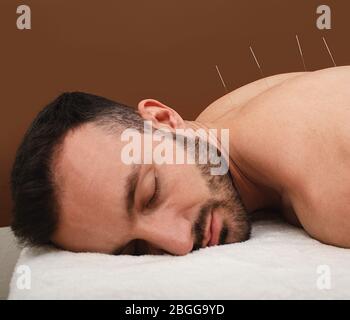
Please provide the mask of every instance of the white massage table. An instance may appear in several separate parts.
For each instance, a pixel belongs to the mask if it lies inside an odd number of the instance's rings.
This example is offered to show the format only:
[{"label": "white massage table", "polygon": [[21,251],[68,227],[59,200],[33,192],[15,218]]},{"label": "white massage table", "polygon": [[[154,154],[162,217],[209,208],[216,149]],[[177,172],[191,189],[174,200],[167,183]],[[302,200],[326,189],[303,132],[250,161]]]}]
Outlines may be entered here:
[{"label": "white massage table", "polygon": [[[72,253],[50,248],[35,249],[23,248],[11,280],[9,299],[350,299],[350,250],[329,246],[312,239],[302,230],[289,225],[280,220],[256,221],[253,225],[252,237],[248,242],[202,249],[183,257],[163,256],[113,256],[89,253]],[[31,272],[31,289],[22,289],[18,284],[22,264]]]}]

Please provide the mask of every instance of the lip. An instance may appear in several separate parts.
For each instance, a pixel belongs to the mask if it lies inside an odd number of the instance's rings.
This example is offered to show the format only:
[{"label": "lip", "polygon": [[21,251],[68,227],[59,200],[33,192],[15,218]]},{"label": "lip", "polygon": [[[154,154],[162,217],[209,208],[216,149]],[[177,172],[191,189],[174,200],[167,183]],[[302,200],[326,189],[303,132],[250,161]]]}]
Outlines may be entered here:
[{"label": "lip", "polygon": [[208,242],[207,246],[213,246],[218,245],[219,241],[219,240],[221,225],[218,215],[213,212],[211,213],[210,230],[210,238]]},{"label": "lip", "polygon": [[221,227],[221,222],[219,216],[212,210],[207,219],[205,236],[202,247],[205,247],[218,245]]}]

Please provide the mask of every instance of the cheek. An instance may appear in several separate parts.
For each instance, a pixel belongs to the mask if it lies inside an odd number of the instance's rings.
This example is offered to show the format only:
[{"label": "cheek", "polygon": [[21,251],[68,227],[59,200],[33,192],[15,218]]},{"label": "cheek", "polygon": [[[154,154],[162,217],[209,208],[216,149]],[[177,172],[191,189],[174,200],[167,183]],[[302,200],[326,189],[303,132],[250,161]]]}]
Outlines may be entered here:
[{"label": "cheek", "polygon": [[165,181],[169,187],[174,193],[178,193],[182,194],[186,197],[192,196],[201,196],[206,198],[210,195],[210,191],[205,180],[198,169],[195,165],[169,165],[163,167],[164,173]]},{"label": "cheek", "polygon": [[186,177],[179,177],[171,186],[170,191],[168,195],[172,198],[175,206],[183,205],[189,206],[200,205],[212,198],[212,195],[204,182],[199,181],[193,182],[189,181]]}]

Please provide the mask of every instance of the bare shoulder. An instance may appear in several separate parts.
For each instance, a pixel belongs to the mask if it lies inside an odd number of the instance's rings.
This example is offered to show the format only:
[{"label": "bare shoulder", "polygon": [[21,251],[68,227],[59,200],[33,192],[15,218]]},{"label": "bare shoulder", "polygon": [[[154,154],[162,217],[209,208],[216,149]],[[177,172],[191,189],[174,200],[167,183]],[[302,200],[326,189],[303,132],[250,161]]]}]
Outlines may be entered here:
[{"label": "bare shoulder", "polygon": [[221,125],[231,128],[234,141],[233,146],[238,153],[242,153],[250,159],[257,159],[276,171],[276,163],[280,166],[280,170],[288,168],[291,176],[298,176],[298,170],[312,163],[312,169],[316,170],[319,166],[313,166],[314,155],[325,164],[329,164],[329,153],[339,155],[335,160],[340,161],[339,156],[343,159],[349,156],[350,138],[350,91],[348,87],[350,82],[350,67],[341,67],[318,71],[293,78],[282,83],[259,95],[223,119]]},{"label": "bare shoulder", "polygon": [[250,100],[263,93],[269,89],[275,86],[280,84],[285,81],[301,75],[308,73],[306,72],[294,72],[288,73],[278,74],[254,81],[236,89],[234,91],[230,92],[223,96],[213,102],[203,110],[196,120],[201,121],[211,121],[225,115],[227,113],[245,104]]},{"label": "bare shoulder", "polygon": [[313,237],[325,243],[350,248],[350,92],[349,88],[350,78],[350,67],[338,67],[310,73],[288,80],[251,100],[239,110],[231,120],[234,124],[233,144],[234,152],[239,155],[238,159],[244,159],[248,170],[254,167],[261,180],[272,180],[280,189],[283,196],[287,198],[304,229]]},{"label": "bare shoulder", "polygon": [[308,81],[314,82],[316,78],[324,82],[333,81],[335,76],[338,82],[340,79],[349,80],[350,74],[350,66],[341,66],[343,67],[329,68],[311,72],[293,72],[278,74],[254,81],[236,89],[219,98],[206,107],[197,118],[198,121],[211,121],[225,115],[229,112],[242,106],[245,105],[255,98],[284,84],[287,85],[294,85],[301,84],[305,86]]}]

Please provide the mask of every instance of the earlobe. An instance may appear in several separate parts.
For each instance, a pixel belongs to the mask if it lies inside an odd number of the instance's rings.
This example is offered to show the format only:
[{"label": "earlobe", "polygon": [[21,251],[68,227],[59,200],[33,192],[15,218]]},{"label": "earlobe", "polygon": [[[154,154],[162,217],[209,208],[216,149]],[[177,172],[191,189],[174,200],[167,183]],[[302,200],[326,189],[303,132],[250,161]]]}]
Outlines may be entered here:
[{"label": "earlobe", "polygon": [[184,128],[185,126],[184,120],[182,118],[176,111],[155,99],[145,99],[140,101],[138,105],[138,110],[141,116],[146,120],[152,121],[153,126],[157,128],[166,127],[172,130],[179,128]]}]

